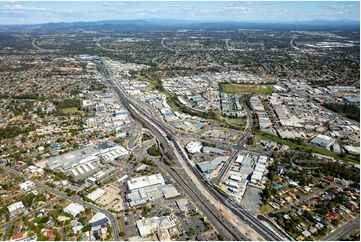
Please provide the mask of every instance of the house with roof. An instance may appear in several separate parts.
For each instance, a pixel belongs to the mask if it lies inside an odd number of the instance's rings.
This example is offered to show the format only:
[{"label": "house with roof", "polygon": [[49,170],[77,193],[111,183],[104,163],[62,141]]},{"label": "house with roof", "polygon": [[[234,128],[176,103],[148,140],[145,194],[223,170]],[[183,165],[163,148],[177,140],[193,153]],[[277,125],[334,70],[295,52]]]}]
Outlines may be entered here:
[{"label": "house with roof", "polygon": [[27,212],[27,210],[24,205],[22,201],[20,201],[15,203],[14,203],[8,206],[7,208],[9,212],[10,216],[10,218],[12,218],[23,213]]}]

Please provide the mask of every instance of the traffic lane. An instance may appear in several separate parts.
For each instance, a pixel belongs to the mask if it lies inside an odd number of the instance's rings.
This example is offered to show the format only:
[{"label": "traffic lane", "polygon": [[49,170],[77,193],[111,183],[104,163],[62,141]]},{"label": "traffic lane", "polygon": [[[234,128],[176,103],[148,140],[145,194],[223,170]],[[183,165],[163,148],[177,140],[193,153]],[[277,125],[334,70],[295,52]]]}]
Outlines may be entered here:
[{"label": "traffic lane", "polygon": [[[207,200],[203,197],[202,199],[198,198],[192,194],[192,191],[197,191],[198,189],[194,186],[189,189],[188,194],[191,197],[195,200],[199,200],[204,206],[208,211],[202,211],[205,212],[212,223],[214,226],[217,222],[218,216],[222,217],[218,213],[217,216],[212,215],[212,211],[216,210],[214,207],[209,205]],[[232,240],[238,240],[243,238],[243,235],[239,235],[236,237],[224,226],[220,226],[221,223],[215,226],[218,231],[226,238]],[[156,135],[159,140],[164,140],[167,144],[167,140],[161,135],[157,129],[152,126],[154,125],[148,125],[150,126],[150,130]],[[116,88],[116,91],[119,97],[124,95],[113,83],[113,87]],[[127,104],[124,106],[128,106],[128,109],[132,110],[132,109],[129,104],[132,104],[133,107],[136,108],[132,101],[128,100]],[[137,109],[138,111],[139,112],[144,114],[144,116],[151,120],[152,120],[148,115],[142,112],[142,110]],[[189,183],[184,183],[182,187],[184,189],[188,186],[184,186],[184,184],[194,184],[190,181],[187,182]],[[167,129],[162,124],[158,123],[162,128],[163,129]],[[182,179],[178,179],[178,182],[181,183]],[[225,223],[225,219],[221,222]],[[177,149],[180,147],[176,147]]]},{"label": "traffic lane", "polygon": [[[167,134],[168,137],[168,134],[170,138],[172,138],[174,145],[177,151],[179,151],[179,153],[183,159],[184,158],[187,161],[188,159],[180,148],[177,142],[174,141],[177,140],[173,137],[174,133],[173,132],[169,132],[167,128],[160,124],[158,124],[162,131]],[[269,232],[267,233],[262,233],[265,234],[272,234],[273,232],[274,231],[269,231],[269,229],[262,224],[259,223],[259,221],[257,221],[257,219],[252,216],[252,219],[256,226],[262,225],[263,229],[261,229]],[[145,111],[143,111],[136,106],[136,104],[129,99],[128,98],[124,98],[129,102],[127,104],[131,103],[136,109],[137,107],[137,111],[141,113],[145,116],[150,120],[152,120],[152,117],[150,117],[143,112]],[[118,90],[121,88],[117,87],[116,86],[116,91],[121,99],[124,100],[122,96],[125,95],[122,91]],[[189,162],[187,162],[188,167],[189,166],[190,166]],[[113,82],[113,87],[115,86]],[[247,214],[247,216],[251,216],[249,215]],[[193,169],[190,170],[194,170],[194,167]]]}]

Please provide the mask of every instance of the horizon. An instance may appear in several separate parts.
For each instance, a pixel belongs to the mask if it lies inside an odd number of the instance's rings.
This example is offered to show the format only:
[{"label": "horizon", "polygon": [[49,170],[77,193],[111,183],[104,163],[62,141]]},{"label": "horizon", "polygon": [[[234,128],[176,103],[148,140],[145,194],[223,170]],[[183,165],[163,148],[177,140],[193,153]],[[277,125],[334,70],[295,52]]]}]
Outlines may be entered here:
[{"label": "horizon", "polygon": [[290,23],[320,21],[345,21],[360,22],[359,1],[300,2],[278,1],[226,2],[211,1],[193,2],[189,1],[183,2],[172,2],[166,1],[150,2],[151,1],[142,2],[134,1],[130,2],[116,1],[108,2],[104,1],[100,2],[88,1],[54,2],[47,1],[37,2],[23,2],[13,1],[13,2],[0,2],[0,25],[23,25],[57,23],[90,22],[109,21],[130,21],[134,20],[157,21],[183,21],[203,23],[210,22],[234,22],[257,23]]}]

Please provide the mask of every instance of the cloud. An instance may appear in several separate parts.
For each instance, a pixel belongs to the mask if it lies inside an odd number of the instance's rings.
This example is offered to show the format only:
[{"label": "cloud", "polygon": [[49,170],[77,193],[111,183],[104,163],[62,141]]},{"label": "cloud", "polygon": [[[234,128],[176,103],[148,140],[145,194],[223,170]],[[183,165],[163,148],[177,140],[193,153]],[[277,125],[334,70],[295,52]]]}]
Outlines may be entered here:
[{"label": "cloud", "polygon": [[16,3],[12,3],[10,4],[5,4],[0,6],[0,11],[46,11],[49,9],[37,7],[26,6]]}]

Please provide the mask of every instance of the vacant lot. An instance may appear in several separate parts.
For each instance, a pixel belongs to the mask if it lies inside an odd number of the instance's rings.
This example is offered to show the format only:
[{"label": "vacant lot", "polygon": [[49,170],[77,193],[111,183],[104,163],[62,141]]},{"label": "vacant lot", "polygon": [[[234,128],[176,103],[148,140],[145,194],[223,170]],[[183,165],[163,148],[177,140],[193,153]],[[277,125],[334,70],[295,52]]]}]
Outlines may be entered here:
[{"label": "vacant lot", "polygon": [[271,93],[273,89],[270,87],[264,85],[246,84],[235,84],[227,83],[223,83],[221,84],[220,85],[220,89],[222,92],[240,94],[264,94]]}]

